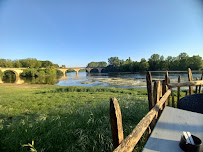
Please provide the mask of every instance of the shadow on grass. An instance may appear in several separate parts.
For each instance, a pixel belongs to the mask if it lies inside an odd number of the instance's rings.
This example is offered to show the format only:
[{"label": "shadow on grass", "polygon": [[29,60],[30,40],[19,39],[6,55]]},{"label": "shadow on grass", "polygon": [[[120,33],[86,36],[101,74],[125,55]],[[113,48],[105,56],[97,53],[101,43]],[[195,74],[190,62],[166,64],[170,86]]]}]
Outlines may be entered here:
[{"label": "shadow on grass", "polygon": [[[69,151],[67,152],[74,151],[74,152],[81,151],[113,151],[112,139],[110,126],[109,113],[109,102],[103,102],[96,105],[87,104],[77,108],[73,110],[75,111],[65,110],[68,107],[61,107],[61,112],[59,108],[59,110],[55,112],[50,111],[50,113],[46,114],[31,114],[27,113],[20,115],[9,117],[6,115],[0,115],[0,151],[28,151],[27,148],[21,146],[24,144],[31,143],[33,139],[35,143],[34,147],[39,151],[56,151],[60,152]],[[136,125],[143,117],[147,112],[147,100],[128,96],[129,97],[122,97],[118,99],[120,105],[123,118],[123,123],[124,133],[125,137],[133,130]],[[141,143],[140,142],[134,151],[141,151],[144,140],[144,138]]]}]

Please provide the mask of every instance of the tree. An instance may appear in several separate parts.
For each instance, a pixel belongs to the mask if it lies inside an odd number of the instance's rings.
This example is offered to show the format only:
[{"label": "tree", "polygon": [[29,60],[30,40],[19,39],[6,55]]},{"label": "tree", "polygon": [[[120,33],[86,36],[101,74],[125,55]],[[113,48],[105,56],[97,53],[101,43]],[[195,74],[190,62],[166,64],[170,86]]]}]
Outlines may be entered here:
[{"label": "tree", "polygon": [[159,64],[160,62],[160,58],[159,54],[153,54],[149,59],[148,64],[149,62],[149,69],[152,70],[160,70]]},{"label": "tree", "polygon": [[52,65],[54,64],[50,61],[46,60],[47,61],[41,61],[42,63],[42,67],[54,66]]},{"label": "tree", "polygon": [[188,59],[189,65],[189,67],[193,70],[199,70],[203,67],[202,56],[201,58],[198,54],[198,56],[193,56]]},{"label": "tree", "polygon": [[162,56],[164,55],[160,56],[159,67],[160,70],[167,70],[168,68],[166,61],[164,60],[164,56]]},{"label": "tree", "polygon": [[66,68],[66,66],[64,65],[62,65],[62,68]]},{"label": "tree", "polygon": [[173,57],[172,56],[168,56],[165,61],[165,62],[167,69],[167,70],[171,70],[173,61]]},{"label": "tree", "polygon": [[0,59],[0,67],[6,67],[6,59]]},{"label": "tree", "polygon": [[88,63],[87,67],[92,68],[102,67],[106,67],[107,65],[107,63],[103,61],[99,62],[92,62]]},{"label": "tree", "polygon": [[115,68],[121,67],[120,66],[120,61],[118,57],[112,57],[108,59],[109,66],[110,65],[111,65]]},{"label": "tree", "polygon": [[8,59],[6,61],[6,67],[12,68],[13,67],[14,67],[12,60]]},{"label": "tree", "polygon": [[56,68],[59,68],[59,65],[58,64],[54,64],[52,65]]},{"label": "tree", "polygon": [[19,60],[15,60],[14,63],[14,67],[18,68],[22,67],[22,65],[20,61]]},{"label": "tree", "polygon": [[189,68],[189,56],[185,53],[180,53],[180,55],[178,57],[179,64],[179,68],[177,69],[186,70]]},{"label": "tree", "polygon": [[89,68],[93,68],[98,67],[98,63],[96,62],[92,62],[88,63],[87,67]]},{"label": "tree", "polygon": [[148,70],[149,67],[149,63],[143,58],[142,58],[139,64],[139,71],[144,71]]},{"label": "tree", "polygon": [[189,57],[187,53],[183,52],[184,53],[180,53],[178,57],[179,59],[188,58]]},{"label": "tree", "polygon": [[100,62],[98,62],[98,66],[101,67],[106,67],[107,65],[108,64],[104,61]]}]

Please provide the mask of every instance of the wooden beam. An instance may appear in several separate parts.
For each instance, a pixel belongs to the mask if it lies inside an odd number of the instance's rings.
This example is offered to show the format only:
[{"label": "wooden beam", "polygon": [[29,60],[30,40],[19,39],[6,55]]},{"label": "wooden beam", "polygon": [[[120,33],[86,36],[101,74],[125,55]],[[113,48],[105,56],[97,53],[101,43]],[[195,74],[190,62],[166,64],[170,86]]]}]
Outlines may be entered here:
[{"label": "wooden beam", "polygon": [[184,82],[180,83],[172,83],[168,84],[169,89],[170,88],[179,87],[190,86],[203,85],[203,80],[199,80],[197,81]]},{"label": "wooden beam", "polygon": [[[154,90],[153,94],[154,98],[154,104],[155,104],[159,101],[160,97],[160,81],[155,81],[154,84]],[[154,106],[154,105],[153,104],[153,106]]]},{"label": "wooden beam", "polygon": [[171,91],[172,97],[172,107],[175,107],[174,94],[173,90],[171,90],[172,92]]},{"label": "wooden beam", "polygon": [[[178,87],[177,90],[177,103],[179,101],[180,97],[180,87]],[[181,80],[181,76],[179,74],[178,78],[178,82],[179,84]]]},{"label": "wooden beam", "polygon": [[[170,82],[170,79],[168,75],[168,71],[166,71],[165,76],[166,90],[167,92],[168,88],[167,86]],[[165,104],[166,106],[170,104],[169,103],[170,97],[169,97],[166,102]]]},{"label": "wooden beam", "polygon": [[159,98],[161,98],[163,94],[162,93],[162,85],[163,85],[160,80],[160,84],[159,88],[160,86],[159,90],[160,88],[159,94]]},{"label": "wooden beam", "polygon": [[[198,92],[198,86],[196,86],[195,90],[195,94],[199,93]],[[197,80],[199,80],[198,76],[196,79]]]},{"label": "wooden beam", "polygon": [[154,104],[153,97],[152,82],[152,79],[151,72],[148,71],[146,75],[147,88],[148,98],[149,111],[153,108]]},{"label": "wooden beam", "polygon": [[122,121],[122,117],[120,107],[116,98],[110,98],[110,116],[111,126],[113,141],[114,148],[118,147],[120,143],[121,143],[124,138],[123,131]]},{"label": "wooden beam", "polygon": [[[199,93],[201,93],[201,85],[199,85]],[[201,80],[203,80],[203,71],[202,73]]]},{"label": "wooden beam", "polygon": [[133,150],[135,146],[138,142],[148,127],[151,122],[152,121],[159,110],[163,105],[171,93],[171,90],[169,89],[160,100],[147,114],[138,124],[134,129],[121,143],[114,151],[115,152],[129,152],[133,151]]},{"label": "wooden beam", "polygon": [[[190,68],[188,68],[188,81],[193,81],[192,73]],[[193,94],[193,86],[189,86],[189,93],[190,95]]]},{"label": "wooden beam", "polygon": [[[166,81],[164,79],[162,82],[162,96],[163,96],[168,88],[166,84]],[[165,104],[164,107],[166,104],[165,102]]]}]

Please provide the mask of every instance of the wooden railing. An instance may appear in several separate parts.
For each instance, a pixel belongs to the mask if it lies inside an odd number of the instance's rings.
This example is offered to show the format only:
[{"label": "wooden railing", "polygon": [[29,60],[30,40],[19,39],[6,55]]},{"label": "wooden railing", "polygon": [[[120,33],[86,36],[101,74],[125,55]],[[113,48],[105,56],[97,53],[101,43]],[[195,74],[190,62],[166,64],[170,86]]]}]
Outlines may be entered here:
[{"label": "wooden railing", "polygon": [[[122,121],[122,117],[120,107],[116,98],[111,98],[110,101],[110,116],[112,133],[114,149],[114,152],[126,152],[133,151],[134,148],[146,131],[148,131],[146,138],[148,138],[156,123],[157,119],[161,114],[161,112],[167,104],[168,106],[169,104],[170,98],[170,94],[172,97],[172,101],[171,106],[175,107],[174,97],[174,93],[173,88],[177,88],[177,102],[180,98],[180,87],[184,87],[188,86],[189,88],[189,94],[193,94],[193,86],[196,86],[195,93],[200,93],[201,91],[201,85],[203,85],[203,73],[201,79],[202,80],[199,80],[193,81],[192,74],[190,69],[188,69],[188,78],[189,82],[187,82],[181,83],[181,79],[179,75],[178,79],[178,83],[170,83],[170,79],[168,76],[168,72],[166,72],[165,77],[165,78],[162,82],[160,81],[156,81],[152,82],[151,72],[147,72],[146,78],[147,84],[148,99],[149,107],[149,111],[146,116],[142,119],[128,136],[124,139]],[[186,95],[188,94],[187,92]]]}]

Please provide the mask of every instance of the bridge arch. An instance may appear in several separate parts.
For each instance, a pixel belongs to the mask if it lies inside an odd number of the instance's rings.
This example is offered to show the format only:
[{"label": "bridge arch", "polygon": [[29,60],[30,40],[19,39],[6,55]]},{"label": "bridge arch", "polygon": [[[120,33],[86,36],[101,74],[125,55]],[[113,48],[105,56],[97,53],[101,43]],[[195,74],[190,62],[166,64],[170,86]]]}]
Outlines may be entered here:
[{"label": "bridge arch", "polygon": [[[95,67],[97,68],[86,68],[87,72],[90,73],[92,71],[96,72],[97,71],[99,72],[97,73],[101,73],[104,68],[100,67]],[[96,71],[95,71],[95,70],[96,70]]]},{"label": "bridge arch", "polygon": [[[16,76],[16,79],[14,83],[16,83],[16,84],[21,84],[25,82],[22,79],[20,79],[20,74],[24,71],[20,69],[12,69],[12,68],[0,68],[0,70],[3,73],[7,71],[12,71],[15,75]],[[2,80],[0,80],[0,83],[3,83],[3,81]],[[1,78],[0,78],[1,79]]]},{"label": "bridge arch", "polygon": [[68,69],[59,68],[56,70],[59,70],[63,72],[63,76],[66,76],[66,72]]},{"label": "bridge arch", "polygon": [[2,72],[3,73],[6,71],[10,71],[14,72],[14,73],[16,76],[17,77],[21,76],[19,75],[24,71],[20,69],[17,69],[7,68],[4,68],[0,69]]},{"label": "bridge arch", "polygon": [[89,74],[93,68],[86,68],[86,70]]}]

